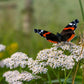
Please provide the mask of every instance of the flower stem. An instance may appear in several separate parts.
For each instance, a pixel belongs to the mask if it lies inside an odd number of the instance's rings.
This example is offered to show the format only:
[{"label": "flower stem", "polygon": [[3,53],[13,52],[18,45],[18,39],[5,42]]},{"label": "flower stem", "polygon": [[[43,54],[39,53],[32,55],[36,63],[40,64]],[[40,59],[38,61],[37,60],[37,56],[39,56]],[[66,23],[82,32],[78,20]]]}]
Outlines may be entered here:
[{"label": "flower stem", "polygon": [[[84,84],[84,63],[82,66],[82,84]],[[83,44],[82,47],[81,53],[82,55],[83,48]]]},{"label": "flower stem", "polygon": [[84,84],[84,63],[82,66],[82,84]]},{"label": "flower stem", "polygon": [[[64,72],[65,78],[66,79],[66,68]],[[65,80],[65,84],[66,84],[66,80]]]},{"label": "flower stem", "polygon": [[60,78],[60,71],[58,71],[58,79],[60,84],[62,84]]},{"label": "flower stem", "polygon": [[52,84],[50,76],[47,70],[47,75],[49,82],[49,84]]},{"label": "flower stem", "polygon": [[81,0],[79,0],[80,7],[82,16],[83,22],[84,20],[84,13],[82,4]]},{"label": "flower stem", "polygon": [[54,74],[58,79],[59,80],[59,84],[62,84],[60,77],[60,72],[59,70],[57,75],[56,73],[52,68],[52,70]]},{"label": "flower stem", "polygon": [[79,62],[78,62],[76,67],[75,72],[72,78],[72,84],[74,84],[76,75],[79,67]]},{"label": "flower stem", "polygon": [[63,84],[66,84],[66,81],[69,77],[72,71],[71,69],[68,75],[67,75],[65,79]]}]

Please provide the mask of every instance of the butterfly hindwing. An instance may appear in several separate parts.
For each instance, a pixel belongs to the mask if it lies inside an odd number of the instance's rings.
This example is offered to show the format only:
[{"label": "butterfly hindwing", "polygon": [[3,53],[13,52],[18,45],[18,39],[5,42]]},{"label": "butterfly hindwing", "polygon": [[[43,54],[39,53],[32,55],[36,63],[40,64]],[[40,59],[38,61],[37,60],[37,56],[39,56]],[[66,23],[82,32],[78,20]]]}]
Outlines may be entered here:
[{"label": "butterfly hindwing", "polygon": [[73,21],[66,26],[61,33],[62,37],[62,41],[69,41],[73,39],[75,35],[74,31],[77,27],[77,23],[79,23],[78,19],[77,19]]}]

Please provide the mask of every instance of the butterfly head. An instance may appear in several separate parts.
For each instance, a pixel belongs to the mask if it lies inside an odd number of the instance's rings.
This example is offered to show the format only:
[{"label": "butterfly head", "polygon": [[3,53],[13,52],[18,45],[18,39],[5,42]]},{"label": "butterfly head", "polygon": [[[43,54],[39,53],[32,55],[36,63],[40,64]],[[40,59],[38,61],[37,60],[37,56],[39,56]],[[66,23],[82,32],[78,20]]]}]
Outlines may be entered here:
[{"label": "butterfly head", "polygon": [[76,19],[75,20],[69,23],[66,27],[66,28],[70,27],[74,27],[76,30],[77,26],[77,23],[79,23],[79,21],[80,20]]}]

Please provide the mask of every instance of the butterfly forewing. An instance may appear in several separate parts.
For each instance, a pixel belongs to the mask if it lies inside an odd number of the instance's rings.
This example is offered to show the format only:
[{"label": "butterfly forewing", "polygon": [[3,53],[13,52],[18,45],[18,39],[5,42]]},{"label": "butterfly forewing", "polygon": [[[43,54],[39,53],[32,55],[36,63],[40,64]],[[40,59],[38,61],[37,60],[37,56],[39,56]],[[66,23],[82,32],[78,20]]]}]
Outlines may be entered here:
[{"label": "butterfly forewing", "polygon": [[59,36],[56,35],[50,32],[43,30],[38,29],[34,29],[35,33],[37,33],[48,40],[48,41],[53,43],[57,43],[61,41]]}]

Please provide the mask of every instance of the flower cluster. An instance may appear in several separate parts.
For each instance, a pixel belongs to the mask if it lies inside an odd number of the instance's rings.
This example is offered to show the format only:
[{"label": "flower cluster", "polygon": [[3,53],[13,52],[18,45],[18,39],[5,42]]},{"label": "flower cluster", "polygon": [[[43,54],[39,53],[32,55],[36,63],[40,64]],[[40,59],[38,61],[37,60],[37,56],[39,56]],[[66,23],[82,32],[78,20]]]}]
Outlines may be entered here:
[{"label": "flower cluster", "polygon": [[[45,49],[39,52],[36,58],[36,60],[31,59],[33,58],[27,58],[29,57],[25,54],[21,52],[17,52],[10,57],[12,58],[7,58],[3,60],[0,62],[0,66],[4,67],[2,66],[10,67],[10,69],[15,68],[19,66],[22,66],[20,67],[25,68],[25,66],[28,66],[29,69],[33,71],[32,72],[35,74],[44,72],[42,73],[46,73],[47,71],[47,70],[46,66],[48,65],[52,67],[53,68],[61,67],[62,69],[66,68],[67,69],[72,69],[75,64],[75,60],[77,62],[82,59],[84,58],[84,48],[83,51],[81,46],[76,45],[72,43],[60,43],[58,44],[54,44],[53,47],[52,47],[49,49]],[[81,53],[81,49],[82,51]]]},{"label": "flower cluster", "polygon": [[6,81],[7,81],[11,84],[22,84],[21,80],[22,81],[29,81],[36,78],[41,78],[37,76],[33,76],[32,74],[34,74],[35,75],[39,73],[44,73],[44,74],[46,73],[48,69],[47,70],[47,66],[49,66],[54,69],[55,68],[59,68],[59,67],[63,70],[65,69],[70,70],[68,69],[73,69],[73,67],[75,64],[75,62],[77,62],[82,59],[84,58],[84,50],[82,46],[76,45],[72,43],[66,43],[68,42],[64,43],[55,44],[49,49],[45,49],[40,51],[37,55],[36,60],[32,60],[34,59],[28,57],[25,53],[19,52],[14,53],[10,58],[7,58],[1,61],[0,62],[0,67],[4,67],[5,66],[10,68],[11,69],[15,68],[19,66],[23,68],[27,67],[27,65],[30,71],[31,69],[32,73],[26,72],[19,73],[18,71],[9,71],[3,74],[5,75],[2,76],[6,77]]},{"label": "flower cluster", "polygon": [[[62,69],[66,69],[64,68],[68,69],[72,69],[75,64],[75,60],[77,62],[82,59],[84,58],[84,48],[83,51],[81,46],[76,45],[72,43],[60,43],[58,44],[54,44],[53,47],[52,47],[49,49],[45,49],[39,52],[36,59],[42,61],[46,61],[46,64],[53,68],[61,67]],[[82,52],[81,54],[81,49],[82,51]]]},{"label": "flower cluster", "polygon": [[25,68],[27,65],[28,67],[32,72],[34,74],[42,73],[46,73],[47,72],[47,68],[43,67],[45,66],[45,63],[43,62],[40,63],[38,60],[33,60],[32,58],[28,58],[28,57],[25,53],[19,52],[14,53],[10,58],[3,59],[5,60],[0,61],[0,66],[3,67],[5,66],[11,69],[16,68],[19,66],[23,68]]},{"label": "flower cluster", "polygon": [[3,76],[4,77],[7,79],[5,80],[9,82],[9,84],[22,84],[21,80],[22,81],[30,81],[34,79],[39,79],[40,77],[41,76],[33,75],[30,73],[25,71],[25,72],[20,73],[16,70],[14,71],[9,71],[4,73]]},{"label": "flower cluster", "polygon": [[25,68],[25,67],[27,64],[28,56],[25,54],[21,52],[17,52],[15,53],[10,57],[12,58],[7,58],[1,61],[0,64],[3,68],[5,66],[10,68],[11,69],[15,68],[19,66],[23,67],[21,68]]},{"label": "flower cluster", "polygon": [[34,60],[31,58],[29,58],[28,61],[28,67],[31,71],[32,69],[33,74],[44,73],[45,74],[46,73],[48,69],[46,67],[45,69],[46,63],[44,62],[39,62],[39,60]]}]

